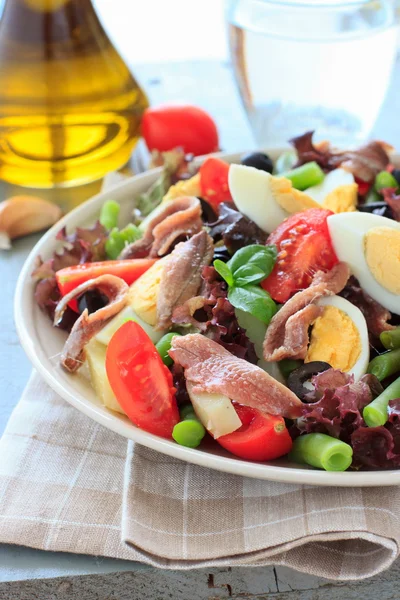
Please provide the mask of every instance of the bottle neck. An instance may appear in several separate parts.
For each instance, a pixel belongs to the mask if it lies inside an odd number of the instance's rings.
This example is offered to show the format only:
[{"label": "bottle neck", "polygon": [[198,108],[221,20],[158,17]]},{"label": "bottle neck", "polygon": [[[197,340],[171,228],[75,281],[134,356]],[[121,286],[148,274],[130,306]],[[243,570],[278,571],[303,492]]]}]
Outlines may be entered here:
[{"label": "bottle neck", "polygon": [[92,7],[92,0],[6,0],[5,5],[4,14],[13,10],[25,10],[34,13],[44,14],[49,13],[54,13],[61,10],[66,10],[69,5],[76,5],[82,7],[82,9],[87,10],[87,6]]},{"label": "bottle neck", "polygon": [[0,36],[14,42],[18,42],[26,46],[42,44],[52,45],[61,43],[84,44],[87,37],[97,37],[104,34],[91,0],[6,0],[0,25]]}]

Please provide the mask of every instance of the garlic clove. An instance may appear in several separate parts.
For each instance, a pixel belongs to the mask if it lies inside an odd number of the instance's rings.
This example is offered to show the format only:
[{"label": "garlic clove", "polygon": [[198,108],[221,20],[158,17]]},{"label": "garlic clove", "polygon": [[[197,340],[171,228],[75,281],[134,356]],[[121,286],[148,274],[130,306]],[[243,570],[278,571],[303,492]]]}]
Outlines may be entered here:
[{"label": "garlic clove", "polygon": [[62,215],[62,211],[56,204],[38,197],[28,196],[14,196],[0,203],[0,249],[9,249],[11,246],[10,240],[43,230],[51,226],[57,222]]}]

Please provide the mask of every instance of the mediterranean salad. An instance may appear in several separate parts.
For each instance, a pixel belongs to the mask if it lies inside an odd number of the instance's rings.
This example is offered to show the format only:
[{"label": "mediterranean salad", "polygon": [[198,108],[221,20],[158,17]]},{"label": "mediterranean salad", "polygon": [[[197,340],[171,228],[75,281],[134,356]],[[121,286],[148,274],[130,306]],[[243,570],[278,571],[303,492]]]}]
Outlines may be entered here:
[{"label": "mediterranean salad", "polygon": [[392,147],[375,140],[357,149],[338,150],[328,142],[314,143],[312,131],[291,140],[292,148],[273,160],[263,152],[246,153],[239,164],[229,164],[217,156],[206,157],[200,166],[181,150],[153,154],[153,164],[162,167],[159,177],[147,191],[132,200],[132,221],[121,228],[119,221],[120,205],[109,198],[92,227],[58,232],[60,248],[48,261],[38,257],[34,274],[36,302],[55,325],[68,333],[60,359],[62,367],[72,374],[87,372],[96,394],[108,409],[124,414],[140,429],[194,449],[210,438],[234,456],[253,461],[268,461],[287,455],[291,461],[330,471],[400,468],[400,172],[391,161]]}]

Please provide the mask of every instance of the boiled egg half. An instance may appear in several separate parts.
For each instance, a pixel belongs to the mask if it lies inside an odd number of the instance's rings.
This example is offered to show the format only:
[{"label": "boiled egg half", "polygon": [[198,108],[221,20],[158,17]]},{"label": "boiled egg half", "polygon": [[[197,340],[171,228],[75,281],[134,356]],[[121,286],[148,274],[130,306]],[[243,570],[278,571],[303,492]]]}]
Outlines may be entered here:
[{"label": "boiled egg half", "polygon": [[341,168],[337,168],[328,173],[320,184],[306,189],[304,192],[316,201],[324,208],[328,209],[335,213],[350,212],[355,211],[358,201],[358,186],[355,182],[354,177],[351,173]]},{"label": "boiled egg half", "polygon": [[366,373],[370,356],[368,331],[366,321],[360,309],[347,300],[339,296],[322,297],[315,303],[323,308],[323,312],[312,324],[310,339],[305,362],[322,361],[329,363],[334,368],[353,375],[357,380]]},{"label": "boiled egg half", "polygon": [[327,222],[334,250],[340,261],[347,262],[352,273],[358,280],[363,290],[390,312],[400,315],[400,223],[385,217],[368,213],[343,213],[329,216]]},{"label": "boiled egg half", "polygon": [[277,177],[253,167],[235,164],[231,164],[229,171],[229,187],[233,201],[239,210],[257,224],[263,231],[270,233],[274,230],[290,215],[311,208],[320,207],[320,204],[305,193],[293,188],[291,181],[283,177]]}]

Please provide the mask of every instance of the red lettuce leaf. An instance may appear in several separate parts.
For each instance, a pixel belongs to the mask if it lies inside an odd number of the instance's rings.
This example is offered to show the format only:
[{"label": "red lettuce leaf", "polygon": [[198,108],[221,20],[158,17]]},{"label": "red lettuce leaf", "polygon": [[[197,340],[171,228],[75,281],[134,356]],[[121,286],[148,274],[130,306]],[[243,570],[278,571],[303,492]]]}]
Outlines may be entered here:
[{"label": "red lettuce leaf", "polygon": [[331,369],[318,375],[313,378],[314,391],[309,394],[309,399],[316,402],[304,405],[302,416],[290,430],[293,438],[304,433],[324,433],[330,435],[350,444],[353,449],[352,469],[394,469],[400,467],[400,399],[391,401],[389,405],[389,418],[385,426],[373,428],[367,427],[362,416],[363,408],[382,392],[383,388],[377,378],[369,374],[361,378],[358,382],[354,382],[354,377],[336,370]]},{"label": "red lettuce leaf", "polygon": [[[62,250],[55,252],[51,258],[45,261],[38,257],[36,266],[32,274],[32,278],[36,283],[34,296],[38,306],[53,320],[56,306],[61,297],[56,281],[55,275],[57,271],[67,267],[106,259],[105,247],[108,231],[97,221],[94,226],[87,228],[77,228],[73,234],[67,235],[64,227],[55,237],[64,244]],[[77,317],[73,310],[67,309],[62,321],[58,326],[69,331]]]},{"label": "red lettuce leaf", "polygon": [[352,434],[351,439],[351,444],[353,448],[353,464],[355,468],[374,469],[396,469],[400,467],[400,399],[389,401],[389,418],[387,423],[383,426],[373,428],[361,427]]},{"label": "red lettuce leaf", "polygon": [[[35,299],[41,310],[47,314],[53,322],[56,307],[61,297],[61,295],[56,280],[54,276],[45,278],[37,282],[34,294]],[[79,315],[68,306],[61,319],[57,325],[57,327],[67,331],[71,330]]]},{"label": "red lettuce leaf", "polygon": [[174,363],[170,368],[172,374],[173,380],[173,384],[176,390],[175,395],[179,407],[180,406],[191,403],[187,390],[183,367]]},{"label": "red lettuce leaf", "polygon": [[206,335],[224,347],[233,354],[256,365],[258,359],[253,344],[247,336],[244,329],[239,326],[234,308],[227,298],[227,285],[219,276],[214,267],[205,266],[202,273],[202,281],[201,295],[191,299],[173,313],[172,321],[176,324],[183,325],[191,325],[199,329]]},{"label": "red lettuce leaf", "polygon": [[[108,236],[108,230],[98,221],[90,228],[85,228],[77,227],[73,234],[67,235],[65,227],[57,234],[56,239],[67,244],[71,244],[72,248],[80,246],[82,251],[82,255],[80,258],[80,263],[85,262],[95,262],[103,260],[106,258],[105,246]],[[64,265],[57,268],[62,268],[67,265]]]},{"label": "red lettuce leaf", "polygon": [[221,203],[219,211],[219,216],[218,220],[212,223],[207,223],[210,229],[209,233],[215,242],[222,241],[232,256],[238,249],[251,244],[265,244],[267,240],[267,234],[262,230],[251,220],[240,212],[235,209],[233,203]]},{"label": "red lettuce leaf", "polygon": [[239,326],[235,313],[234,306],[225,298],[219,298],[212,310],[212,318],[210,324],[210,337],[234,355],[238,357],[246,360],[251,363],[256,364],[258,360],[254,345],[248,338],[244,329]]},{"label": "red lettuce leaf", "polygon": [[354,377],[337,370],[330,369],[312,378],[314,389],[308,396],[308,400],[312,402],[304,406],[302,417],[298,420],[294,430],[297,428],[300,433],[325,433],[349,443],[353,432],[365,425],[362,415],[363,410],[383,388],[375,377],[370,375],[362,378],[356,383]]},{"label": "red lettuce leaf", "polygon": [[331,153],[329,144],[324,144],[317,148],[313,143],[312,139],[315,131],[308,131],[301,135],[288,140],[294,147],[297,153],[298,161],[295,166],[300,166],[309,162],[316,162],[324,170],[328,171],[335,168],[331,163],[332,154]]},{"label": "red lettuce leaf", "polygon": [[[353,448],[353,467],[357,469],[385,469],[396,468],[392,457],[394,445],[393,437],[389,431],[383,426],[378,427],[361,427],[352,433],[351,438],[351,444]],[[399,467],[400,461],[397,465]]]},{"label": "red lettuce leaf", "polygon": [[378,342],[379,336],[383,331],[389,330],[395,327],[389,323],[392,317],[391,313],[370,297],[359,285],[358,281],[352,276],[340,294],[361,310],[366,320],[371,342],[374,346]]}]

